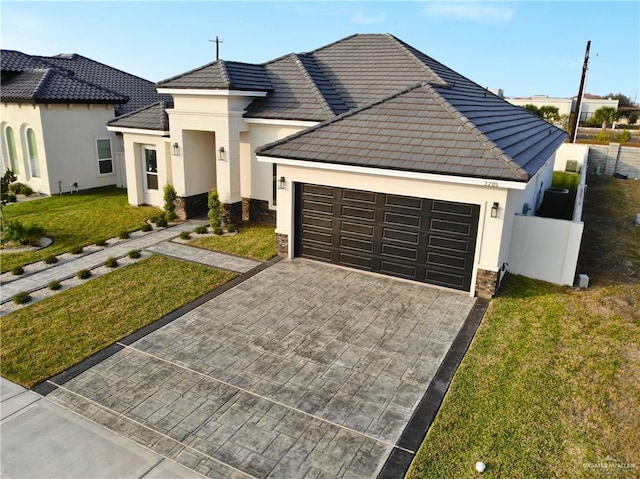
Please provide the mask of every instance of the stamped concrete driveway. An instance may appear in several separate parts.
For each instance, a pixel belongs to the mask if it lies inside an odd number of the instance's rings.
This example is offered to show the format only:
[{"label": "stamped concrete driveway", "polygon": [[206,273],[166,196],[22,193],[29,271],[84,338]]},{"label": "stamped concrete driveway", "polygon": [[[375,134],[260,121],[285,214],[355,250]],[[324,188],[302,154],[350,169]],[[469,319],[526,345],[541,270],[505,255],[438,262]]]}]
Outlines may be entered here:
[{"label": "stamped concrete driveway", "polygon": [[53,391],[49,398],[208,477],[349,478],[375,477],[391,453],[472,306],[475,299],[423,285],[298,259],[281,261],[144,338],[132,344]]}]

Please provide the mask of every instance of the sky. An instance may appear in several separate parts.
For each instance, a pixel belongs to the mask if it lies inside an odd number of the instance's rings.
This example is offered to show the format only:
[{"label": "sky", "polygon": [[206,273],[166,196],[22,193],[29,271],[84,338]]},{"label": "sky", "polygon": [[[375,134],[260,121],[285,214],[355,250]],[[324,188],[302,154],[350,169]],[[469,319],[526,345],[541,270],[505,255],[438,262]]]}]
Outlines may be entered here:
[{"label": "sky", "polygon": [[542,95],[572,98],[578,91],[587,40],[592,41],[586,92],[594,94],[622,93],[640,103],[640,1],[511,1],[467,2],[449,1],[425,2],[340,1],[232,2],[210,1],[189,2],[159,1],[130,2],[96,1],[37,2],[0,0],[0,44],[2,48],[46,56],[61,53],[77,53],[155,82],[174,76],[215,60],[215,44],[209,41],[217,36],[221,39],[220,58],[227,60],[262,63],[289,53],[308,52],[356,33],[390,33],[484,87],[502,89],[507,97]]}]

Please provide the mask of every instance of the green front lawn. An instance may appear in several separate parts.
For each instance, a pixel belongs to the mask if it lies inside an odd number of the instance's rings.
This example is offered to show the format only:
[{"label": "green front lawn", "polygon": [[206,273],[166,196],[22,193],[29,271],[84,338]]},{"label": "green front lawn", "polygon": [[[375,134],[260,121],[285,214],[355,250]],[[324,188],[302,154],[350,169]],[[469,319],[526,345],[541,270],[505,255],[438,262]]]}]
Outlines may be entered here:
[{"label": "green front lawn", "polygon": [[275,230],[274,226],[269,224],[254,223],[240,225],[239,234],[227,236],[205,236],[198,238],[196,233],[192,235],[193,239],[188,242],[189,245],[250,258],[263,261],[268,260],[276,255]]},{"label": "green front lawn", "polygon": [[47,236],[53,239],[53,245],[35,252],[21,253],[3,253],[0,260],[2,272],[8,271],[17,266],[21,266],[41,260],[50,255],[56,255],[70,251],[74,247],[89,245],[98,240],[116,237],[123,231],[134,231],[140,229],[145,219],[156,215],[161,211],[153,207],[135,207],[128,204],[126,190],[111,188],[78,193],[53,196],[37,200],[9,204],[3,208],[6,221],[19,220],[25,225],[36,224],[44,227]]},{"label": "green front lawn", "polygon": [[[578,272],[590,274],[591,288],[583,290],[558,286],[521,277],[508,276],[498,296],[494,298],[456,375],[439,411],[407,475],[409,479],[479,477],[473,466],[479,459],[488,465],[483,478],[582,478],[601,477],[636,478],[640,469],[640,293],[640,228],[632,226],[640,199],[640,183],[600,177],[589,177],[585,205],[585,229]],[[609,469],[596,469],[603,464]]]},{"label": "green front lawn", "polygon": [[212,269],[208,267],[159,256],[153,256],[148,259],[117,270],[0,318],[1,323],[0,334],[2,347],[0,365],[2,376],[26,387],[30,387],[66,369],[107,346],[234,278],[235,274]]}]

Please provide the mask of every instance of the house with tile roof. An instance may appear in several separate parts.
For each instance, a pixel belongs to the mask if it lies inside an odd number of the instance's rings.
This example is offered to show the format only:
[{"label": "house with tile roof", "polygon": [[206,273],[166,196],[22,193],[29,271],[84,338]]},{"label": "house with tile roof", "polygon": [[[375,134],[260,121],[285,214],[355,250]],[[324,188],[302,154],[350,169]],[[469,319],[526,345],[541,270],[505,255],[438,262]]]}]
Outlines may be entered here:
[{"label": "house with tile roof", "polygon": [[77,54],[62,54],[50,57],[30,55],[18,51],[2,50],[0,57],[1,67],[0,116],[2,168],[14,170],[20,182],[30,185],[34,191],[48,195],[83,189],[114,185],[125,186],[122,136],[105,129],[108,121],[162,100],[172,100],[158,94],[153,83]]},{"label": "house with tile roof", "polygon": [[568,135],[564,131],[512,104],[389,34],[357,34],[307,53],[286,55],[259,65],[220,60],[157,83],[158,92],[172,96],[173,103],[140,109],[109,122],[109,129],[124,136],[129,202],[162,205],[162,187],[170,182],[177,191],[183,216],[206,214],[207,193],[216,187],[232,221],[275,219],[278,250],[289,257],[302,257],[490,296],[508,267],[514,215],[533,215],[551,181],[555,154]]}]

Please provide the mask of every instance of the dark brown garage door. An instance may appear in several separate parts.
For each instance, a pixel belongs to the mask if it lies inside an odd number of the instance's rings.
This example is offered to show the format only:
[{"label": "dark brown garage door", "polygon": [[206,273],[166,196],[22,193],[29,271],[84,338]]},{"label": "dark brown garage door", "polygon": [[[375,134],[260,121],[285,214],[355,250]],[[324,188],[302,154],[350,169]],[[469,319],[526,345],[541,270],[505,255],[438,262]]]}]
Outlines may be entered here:
[{"label": "dark brown garage door", "polygon": [[308,258],[462,290],[470,291],[479,213],[479,205],[448,202],[444,201],[306,184],[296,184],[296,229],[295,255]]}]

